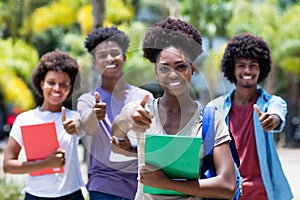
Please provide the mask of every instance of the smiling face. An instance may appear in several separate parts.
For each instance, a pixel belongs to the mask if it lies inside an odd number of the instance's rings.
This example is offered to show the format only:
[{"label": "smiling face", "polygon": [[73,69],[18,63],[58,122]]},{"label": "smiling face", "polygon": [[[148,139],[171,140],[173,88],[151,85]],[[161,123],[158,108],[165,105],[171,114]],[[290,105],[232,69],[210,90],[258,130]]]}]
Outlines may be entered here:
[{"label": "smiling face", "polygon": [[41,87],[43,91],[43,95],[44,99],[43,105],[40,107],[45,110],[49,110],[55,112],[61,111],[60,110],[63,103],[66,99],[72,87],[71,88],[71,83],[70,78],[68,73],[64,72],[60,72],[51,70],[52,71],[48,71],[43,81],[41,81]]},{"label": "smiling face", "polygon": [[178,96],[184,93],[188,93],[190,88],[191,76],[194,70],[194,66],[191,63],[186,55],[180,50],[176,48],[172,47],[168,47],[161,51],[161,52],[157,59],[155,70],[159,82],[164,91],[171,95]]},{"label": "smiling face", "polygon": [[111,78],[120,77],[122,76],[123,72],[123,65],[125,61],[125,57],[120,47],[116,42],[110,41],[100,43],[95,49],[94,56],[94,66],[99,70],[103,77]]},{"label": "smiling face", "polygon": [[234,68],[234,73],[236,80],[236,84],[237,88],[239,86],[246,88],[250,88],[255,87],[255,89],[257,85],[260,72],[260,69],[259,64],[256,60],[241,58],[240,58],[236,60]]}]

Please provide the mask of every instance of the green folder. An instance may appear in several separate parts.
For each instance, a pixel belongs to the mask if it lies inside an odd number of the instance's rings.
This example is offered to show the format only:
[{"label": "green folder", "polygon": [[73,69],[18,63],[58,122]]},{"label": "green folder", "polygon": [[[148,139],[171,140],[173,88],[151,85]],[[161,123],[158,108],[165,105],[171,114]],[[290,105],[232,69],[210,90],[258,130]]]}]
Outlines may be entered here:
[{"label": "green folder", "polygon": [[[202,138],[194,136],[168,135],[162,135],[146,134],[145,153],[145,163],[157,167],[163,171],[169,178],[181,180],[183,181],[188,180],[193,180],[198,179],[200,166],[200,151],[202,143]],[[167,195],[186,195],[177,191],[169,190],[164,190],[159,188],[155,188],[144,185],[143,189],[144,193],[156,194]]]}]

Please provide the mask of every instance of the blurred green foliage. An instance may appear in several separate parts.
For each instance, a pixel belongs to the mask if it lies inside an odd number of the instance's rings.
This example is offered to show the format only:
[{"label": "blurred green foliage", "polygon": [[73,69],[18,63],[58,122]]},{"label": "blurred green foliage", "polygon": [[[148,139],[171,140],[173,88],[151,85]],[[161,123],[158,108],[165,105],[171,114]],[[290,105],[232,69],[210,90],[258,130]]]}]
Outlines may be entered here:
[{"label": "blurred green foliage", "polygon": [[9,103],[18,107],[24,110],[31,109],[35,104],[33,96],[28,86],[30,75],[38,60],[38,55],[36,50],[31,46],[27,44],[22,40],[18,40],[14,42],[11,38],[6,40],[0,40],[0,75],[0,88],[4,96],[4,100],[7,104]]},{"label": "blurred green foliage", "polygon": [[11,183],[11,184],[6,183],[3,179],[0,179],[0,199],[3,200],[20,200],[24,199],[24,195],[22,193],[21,195],[21,190],[20,186]]},{"label": "blurred green foliage", "polygon": [[275,3],[277,1],[271,1],[264,3],[254,3],[243,1],[239,1],[233,11],[233,16],[228,25],[228,33],[229,37],[242,32],[249,32],[261,36],[267,41],[270,46],[274,65],[279,67],[284,71],[282,72],[297,74],[300,78],[300,28],[299,24],[300,12],[300,5],[291,6],[284,10],[280,9],[279,5]]},{"label": "blurred green foliage", "polygon": [[276,40],[276,48],[274,51],[274,57],[278,64],[281,69],[286,71],[289,73],[295,74],[298,76],[298,80],[300,80],[300,28],[299,24],[300,14],[300,5],[298,5],[289,8],[284,14],[281,21],[278,33],[278,40]]},{"label": "blurred green foliage", "polygon": [[106,10],[105,17],[107,20],[113,24],[118,25],[122,23],[127,23],[131,22],[134,16],[134,9],[132,5],[128,2],[126,3],[125,1],[121,0],[107,0],[105,6],[106,6]]},{"label": "blurred green foliage", "polygon": [[[211,54],[203,54],[199,60],[201,66],[200,70],[208,77],[209,84],[214,87],[218,80],[215,75],[219,71],[220,60],[223,53],[223,44],[214,45],[217,37],[226,40],[238,33],[247,31],[263,37],[270,44],[274,66],[281,73],[278,77],[277,84],[272,86],[291,89],[282,82],[286,82],[283,74],[293,74],[295,80],[299,81],[300,75],[300,28],[299,24],[300,14],[300,0],[265,0],[261,1],[243,0],[172,0],[158,1],[136,0],[105,0],[105,19],[102,26],[116,25],[130,36],[131,42],[127,55],[127,61],[124,68],[125,78],[129,83],[142,87],[146,82],[155,82],[153,64],[142,58],[141,41],[148,26],[168,16],[177,17],[184,19],[198,28],[205,39],[204,44],[208,46],[208,51],[213,47],[217,47]],[[78,62],[81,68],[84,91],[90,89],[98,83],[98,75],[93,68],[91,59],[84,47],[85,36],[92,31],[93,27],[92,5],[90,0],[1,0],[0,5],[0,45],[1,49],[0,59],[1,63],[0,70],[0,93],[3,94],[5,103],[11,102],[25,109],[33,107],[35,103],[31,93],[29,77],[40,56],[57,48],[70,53]]]},{"label": "blurred green foliage", "polygon": [[142,48],[142,41],[145,34],[148,28],[146,25],[140,22],[134,22],[129,25],[124,24],[118,27],[122,30],[127,34],[130,39],[130,44],[126,57],[127,60],[124,67],[125,80],[130,83],[134,85],[141,86],[145,83],[155,80],[154,69],[154,65],[147,60],[143,58],[142,51],[141,46]]},{"label": "blurred green foliage", "polygon": [[73,5],[62,1],[55,2],[55,1],[50,4],[46,6],[36,9],[33,13],[27,20],[29,20],[30,24],[25,23],[25,24],[30,26],[32,31],[37,34],[41,33],[45,30],[50,28],[51,27],[59,26],[70,27],[71,24],[75,21],[76,17],[76,10],[75,10],[69,5]]},{"label": "blurred green foliage", "polygon": [[13,71],[18,75],[21,77],[24,77],[25,81],[29,83],[29,77],[28,75],[30,74],[37,63],[38,59],[38,55],[36,50],[30,45],[26,43],[22,40],[18,40],[14,41],[12,39],[2,40],[0,38],[0,56],[1,62],[0,68],[4,68],[9,71]]}]

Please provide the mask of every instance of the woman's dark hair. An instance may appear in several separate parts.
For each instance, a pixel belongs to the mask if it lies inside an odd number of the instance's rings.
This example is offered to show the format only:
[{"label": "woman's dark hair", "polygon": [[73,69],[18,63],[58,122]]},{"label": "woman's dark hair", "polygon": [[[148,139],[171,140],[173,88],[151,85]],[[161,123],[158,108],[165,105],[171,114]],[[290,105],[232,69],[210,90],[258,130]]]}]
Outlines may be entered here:
[{"label": "woman's dark hair", "polygon": [[105,41],[113,41],[117,43],[121,48],[124,54],[126,53],[129,46],[130,40],[126,34],[122,31],[118,30],[118,28],[114,26],[110,27],[100,27],[96,29],[89,34],[87,36],[85,42],[85,46],[88,51],[89,52],[93,54],[93,50],[95,49],[97,45]]},{"label": "woman's dark hair", "polygon": [[221,67],[225,77],[232,83],[236,83],[236,79],[234,73],[234,68],[236,60],[240,58],[251,59],[256,60],[259,64],[260,70],[260,74],[258,79],[258,83],[262,82],[268,75],[271,69],[271,65],[272,61],[271,59],[270,50],[268,44],[260,37],[252,35],[249,33],[243,33],[234,37],[229,41],[224,53],[221,64]]},{"label": "woman's dark hair", "polygon": [[54,50],[56,51],[49,52],[45,54],[41,57],[39,62],[33,72],[31,76],[31,81],[36,92],[40,97],[43,97],[43,91],[40,84],[44,80],[46,75],[48,71],[52,71],[65,72],[69,75],[71,82],[72,87],[69,94],[68,93],[68,97],[72,94],[74,85],[76,80],[76,83],[80,83],[80,78],[79,67],[75,59],[74,59],[67,53],[63,52],[59,50]]},{"label": "woman's dark hair", "polygon": [[165,48],[172,46],[176,48],[179,48],[185,52],[189,56],[191,61],[194,61],[202,52],[202,39],[201,35],[198,30],[191,25],[179,19],[174,19],[168,18],[161,21],[151,26],[149,30],[144,37],[142,49],[143,49],[143,56],[151,62],[155,63],[160,52]]}]

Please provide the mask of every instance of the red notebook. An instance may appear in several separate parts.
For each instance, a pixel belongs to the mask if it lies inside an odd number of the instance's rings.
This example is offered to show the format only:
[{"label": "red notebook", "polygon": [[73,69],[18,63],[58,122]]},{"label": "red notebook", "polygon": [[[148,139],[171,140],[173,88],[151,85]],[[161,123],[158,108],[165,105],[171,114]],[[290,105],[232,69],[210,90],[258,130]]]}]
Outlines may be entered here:
[{"label": "red notebook", "polygon": [[[55,124],[54,122],[48,122],[50,123],[39,124],[33,125],[21,126],[21,129],[24,147],[26,156],[28,161],[32,161],[44,159],[48,157],[53,151],[59,148],[59,144],[57,138],[57,134]],[[49,174],[60,173],[64,172],[64,170],[63,166],[59,168],[44,168],[44,169],[33,172],[30,173],[31,176],[35,176]]]}]

